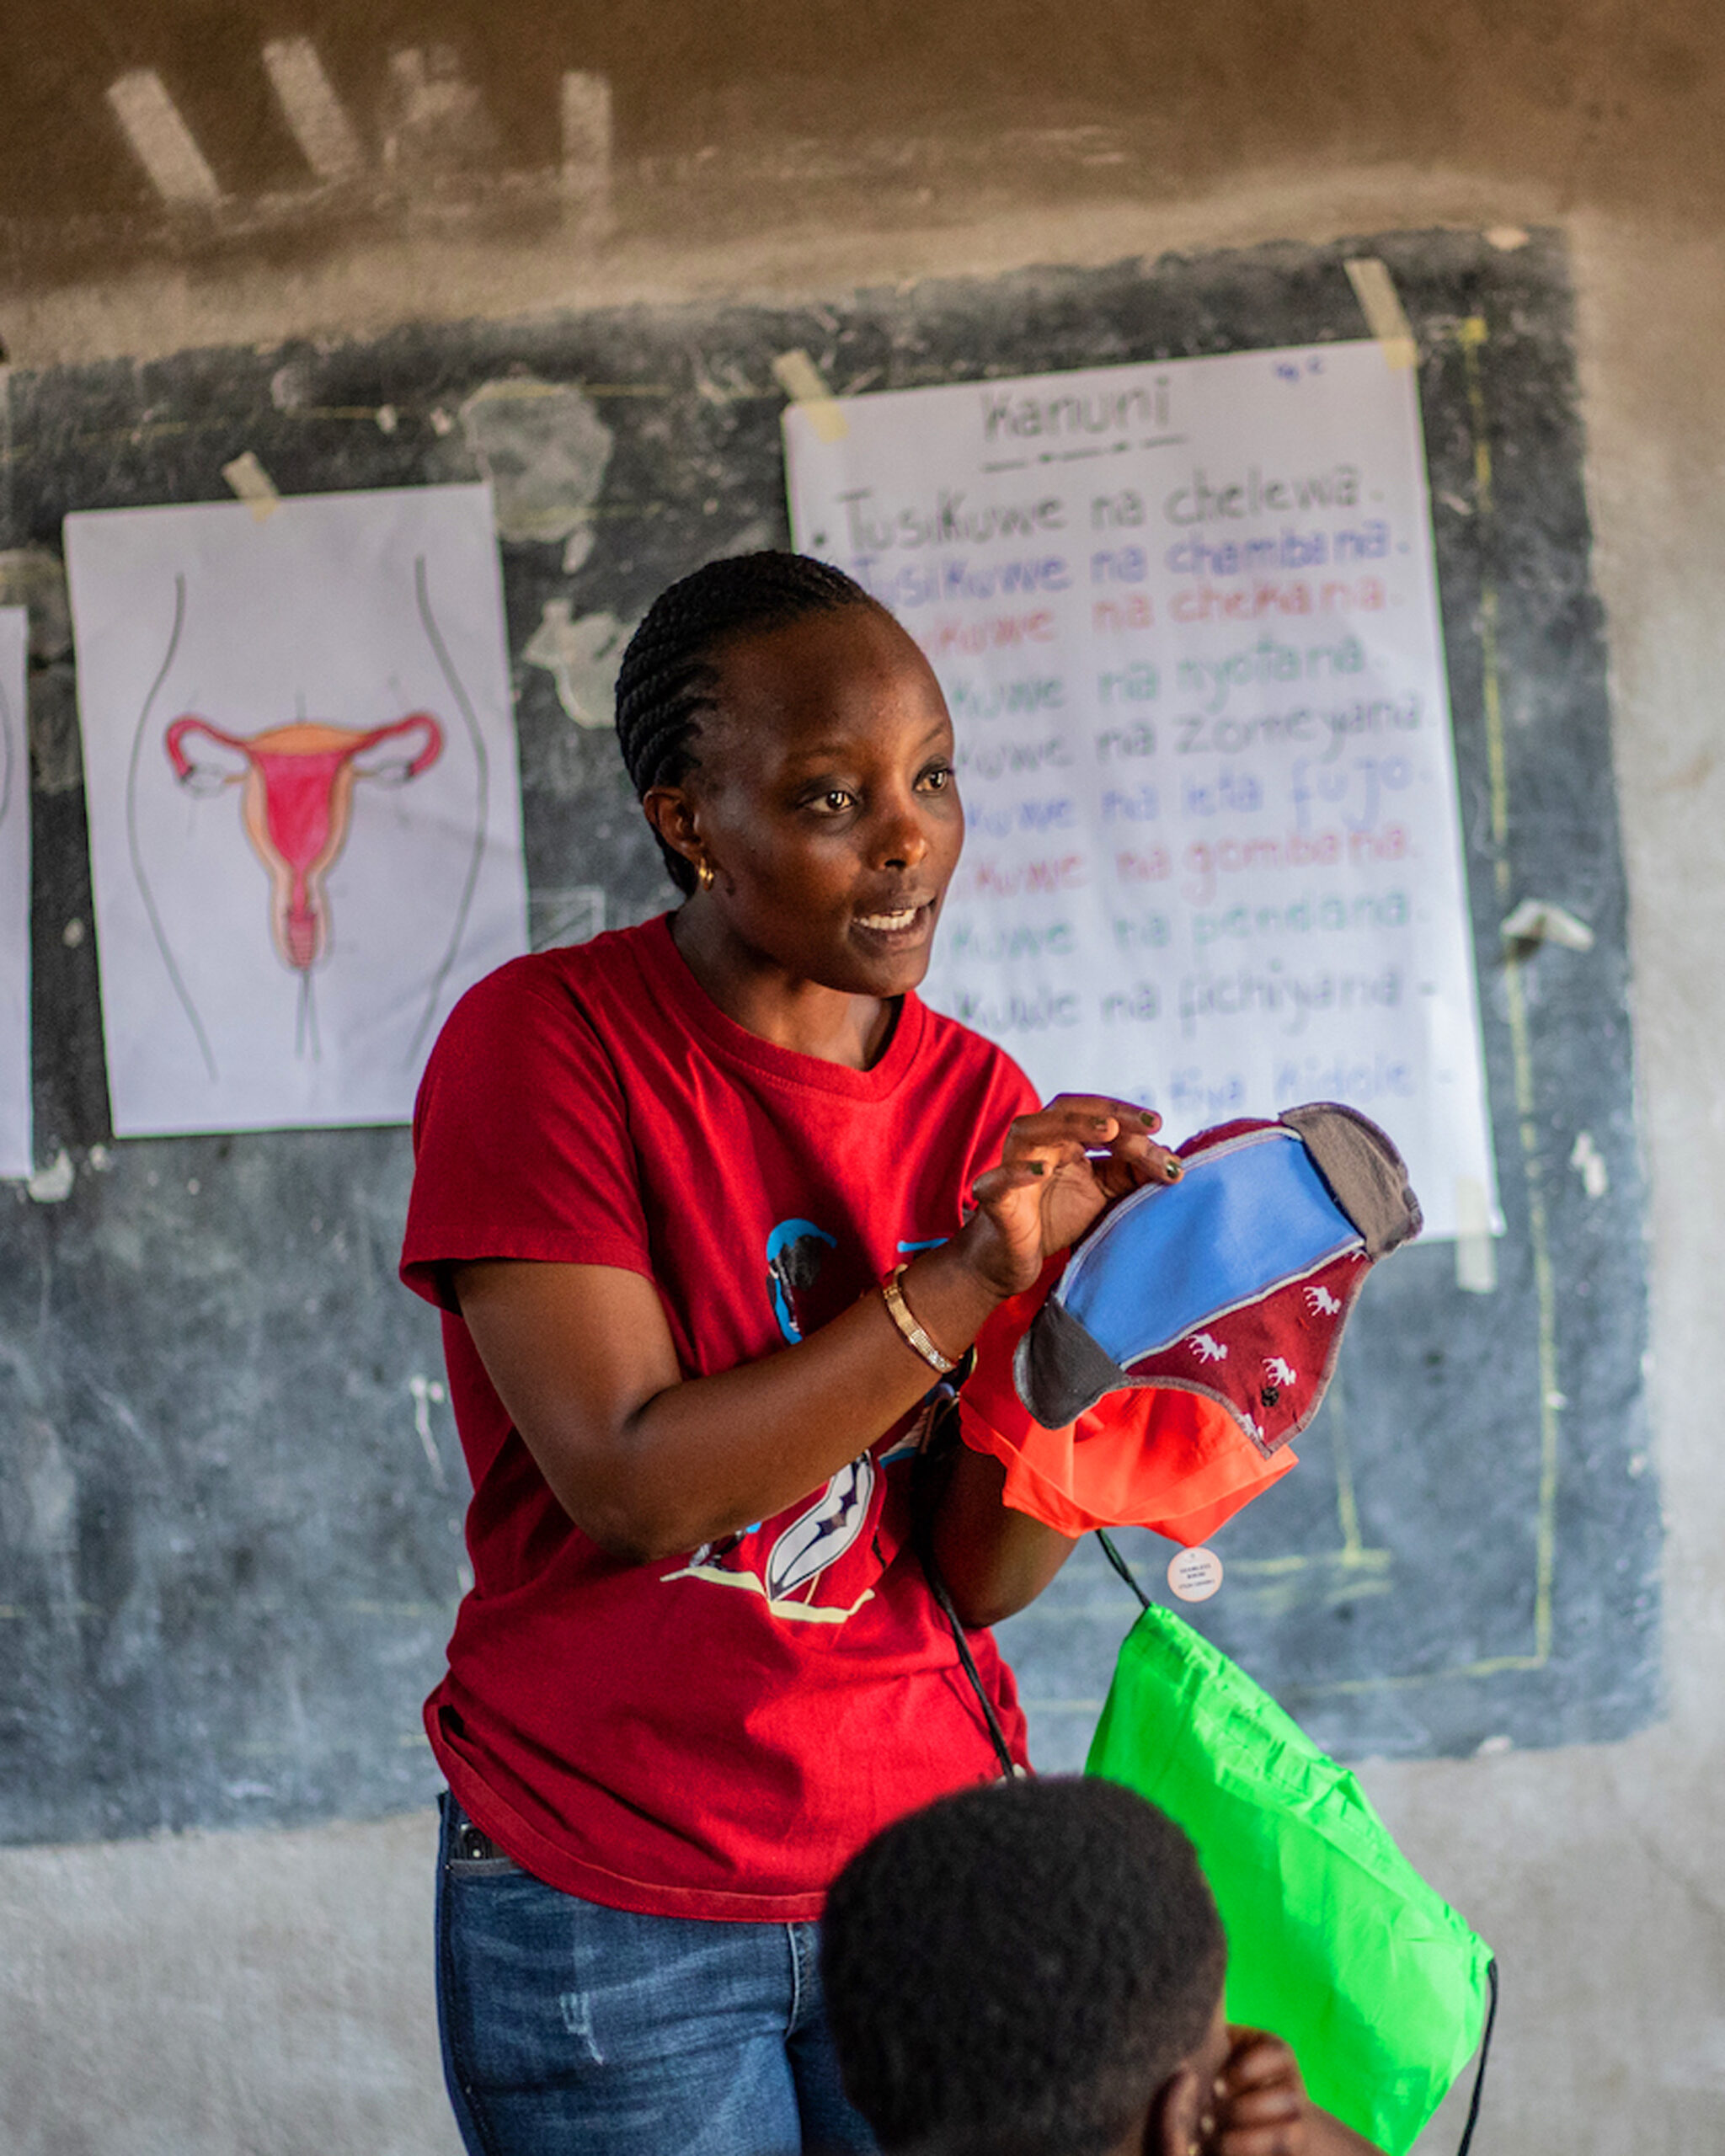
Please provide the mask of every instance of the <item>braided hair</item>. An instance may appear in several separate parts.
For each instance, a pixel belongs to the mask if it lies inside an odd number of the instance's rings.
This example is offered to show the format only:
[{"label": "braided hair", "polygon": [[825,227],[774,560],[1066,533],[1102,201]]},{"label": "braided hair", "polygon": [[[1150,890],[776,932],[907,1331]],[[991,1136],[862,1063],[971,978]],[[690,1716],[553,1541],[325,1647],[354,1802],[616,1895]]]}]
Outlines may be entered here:
[{"label": "braided hair", "polygon": [[1178,1825],[1131,1790],[1101,1780],[1044,1778],[971,1787],[891,1824],[847,1863],[831,1888],[822,1924],[821,1968],[827,2010],[846,2088],[886,2151],[927,2156],[1105,2156],[1146,2114],[1156,2093],[1201,2042],[1221,1993],[1226,1951],[1220,1918],[1190,1843]]},{"label": "braided hair", "polygon": [[[718,650],[732,638],[787,627],[810,615],[879,604],[851,577],[819,560],[788,552],[763,551],[709,563],[668,588],[653,604],[623,652],[616,688],[616,723],[622,758],[639,799],[653,787],[679,785],[696,764],[695,744],[702,714],[717,707]],[[672,879],[686,895],[697,883],[692,865],[654,833]]]}]

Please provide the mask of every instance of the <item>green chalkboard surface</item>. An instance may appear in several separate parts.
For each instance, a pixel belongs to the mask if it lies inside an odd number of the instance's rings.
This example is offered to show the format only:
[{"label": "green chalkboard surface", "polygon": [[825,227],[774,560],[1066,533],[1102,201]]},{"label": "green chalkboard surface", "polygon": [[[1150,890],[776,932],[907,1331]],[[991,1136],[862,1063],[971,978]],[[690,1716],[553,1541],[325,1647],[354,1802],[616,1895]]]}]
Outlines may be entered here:
[{"label": "green chalkboard surface", "polygon": [[[1620,1737],[1657,1710],[1658,1508],[1642,1419],[1645,1303],[1625,921],[1600,612],[1592,590],[1567,264],[1553,236],[1503,252],[1473,235],[1426,232],[860,292],[819,307],[620,310],[521,323],[415,326],[369,342],[216,350],[9,376],[0,542],[48,567],[70,510],[224,499],[222,467],[250,449],[286,494],[492,477],[498,494],[535,939],[558,942],[650,915],[669,894],[603,722],[619,642],[664,584],[712,555],[787,540],[774,356],[806,349],[838,393],[1360,336],[1348,256],[1386,263],[1417,338],[1504,1236],[1493,1293],[1462,1293],[1452,1245],[1415,1246],[1374,1273],[1300,1467],[1217,1538],[1228,1581],[1195,1618],[1337,1752],[1418,1755]],[[113,1141],[109,1127],[72,666],[46,589],[31,675],[35,1110],[39,1157],[67,1156],[73,1184],[59,1203],[0,1189],[0,1839],[70,1841],[174,1828],[371,1816],[425,1801],[435,1776],[417,1723],[462,1582],[463,1468],[443,1391],[435,1321],[393,1281],[410,1160],[404,1129]],[[1133,1603],[1092,1545],[1007,1633],[1045,1768],[1079,1762]],[[1593,947],[1505,951],[1500,924],[1526,898],[1554,901],[1590,926]],[[1126,1550],[1159,1594],[1167,1548],[1129,1534]]]}]

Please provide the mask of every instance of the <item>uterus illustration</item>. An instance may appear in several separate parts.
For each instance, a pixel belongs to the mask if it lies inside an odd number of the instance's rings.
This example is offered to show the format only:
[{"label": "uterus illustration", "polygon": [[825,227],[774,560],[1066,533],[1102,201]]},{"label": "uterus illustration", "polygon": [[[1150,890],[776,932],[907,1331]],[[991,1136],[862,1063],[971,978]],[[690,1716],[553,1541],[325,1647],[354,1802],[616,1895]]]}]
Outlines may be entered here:
[{"label": "uterus illustration", "polygon": [[326,881],[349,837],[355,787],[361,778],[390,786],[403,786],[429,769],[443,753],[445,733],[438,719],[423,710],[379,727],[356,728],[302,719],[242,736],[190,712],[177,718],[166,728],[164,745],[177,781],[194,794],[216,794],[238,787],[243,828],[269,879],[269,931],[279,958],[308,989],[310,974],[330,955],[333,925]]}]

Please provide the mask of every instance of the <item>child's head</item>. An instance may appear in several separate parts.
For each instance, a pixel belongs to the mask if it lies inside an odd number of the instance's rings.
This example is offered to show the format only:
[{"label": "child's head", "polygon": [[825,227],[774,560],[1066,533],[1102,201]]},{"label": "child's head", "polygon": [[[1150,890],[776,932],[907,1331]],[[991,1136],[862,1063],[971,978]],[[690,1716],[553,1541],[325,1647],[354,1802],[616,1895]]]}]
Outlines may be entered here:
[{"label": "child's head", "polygon": [[941,1801],[885,1829],[851,1861],[833,1886],[824,1924],[822,1960],[827,2006],[848,2093],[891,2156],[1115,2156],[1115,2151],[1187,2148],[1226,2044],[1220,2010],[1226,1949],[1219,1917],[1188,1840],[1175,1824],[1130,1790],[1098,1780],[1025,1780],[982,1786]]}]

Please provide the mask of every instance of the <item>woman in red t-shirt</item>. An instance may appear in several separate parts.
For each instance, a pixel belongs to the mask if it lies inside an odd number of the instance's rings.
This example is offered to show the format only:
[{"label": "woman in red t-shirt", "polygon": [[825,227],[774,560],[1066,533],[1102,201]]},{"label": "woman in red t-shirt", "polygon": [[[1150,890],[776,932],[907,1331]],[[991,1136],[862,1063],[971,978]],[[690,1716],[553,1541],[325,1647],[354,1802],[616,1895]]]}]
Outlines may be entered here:
[{"label": "woman in red t-shirt", "polygon": [[[439,1993],[446,2072],[464,2138],[484,2156],[770,2156],[873,2146],[840,2089],[820,2004],[813,1933],[826,1881],[889,1817],[1000,1769],[913,1547],[910,1470],[928,1398],[1003,1299],[1020,1292],[1117,1197],[1180,1170],[1132,1104],[1068,1095],[1040,1109],[1008,1058],[915,997],[964,836],[948,712],[927,659],[888,613],[841,573],[801,557],[769,553],[712,563],[660,598],[625,654],[617,698],[623,758],[684,904],[667,919],[507,966],[463,1000],[435,1052],[420,1097],[404,1277],[443,1306],[452,1395],[476,1489],[467,1529],[476,1575],[427,1723],[449,1782],[440,1881]],[[932,1499],[928,1538],[964,1625],[982,1629],[1033,1599],[1073,1545],[1003,1503],[999,1463],[960,1448]],[[969,1641],[1009,1747],[1022,1758],[1023,1726],[1008,1677],[983,1633]]]}]

